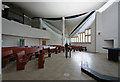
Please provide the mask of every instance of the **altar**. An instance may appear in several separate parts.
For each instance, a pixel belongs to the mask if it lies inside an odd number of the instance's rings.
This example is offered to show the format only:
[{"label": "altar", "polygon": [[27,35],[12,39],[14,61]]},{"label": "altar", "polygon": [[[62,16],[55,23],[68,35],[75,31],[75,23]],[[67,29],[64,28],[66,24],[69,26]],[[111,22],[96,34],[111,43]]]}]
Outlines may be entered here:
[{"label": "altar", "polygon": [[103,49],[107,49],[108,51],[108,60],[113,61],[117,61],[115,62],[119,61],[120,49],[120,48],[113,48],[103,47]]}]

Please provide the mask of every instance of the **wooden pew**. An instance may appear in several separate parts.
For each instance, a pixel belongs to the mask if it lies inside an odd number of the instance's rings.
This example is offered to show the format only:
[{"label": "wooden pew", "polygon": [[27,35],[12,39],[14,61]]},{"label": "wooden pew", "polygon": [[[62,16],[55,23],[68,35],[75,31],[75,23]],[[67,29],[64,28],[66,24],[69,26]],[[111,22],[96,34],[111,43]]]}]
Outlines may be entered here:
[{"label": "wooden pew", "polygon": [[62,50],[64,52],[65,51],[65,47],[60,45],[48,45],[51,46],[55,46],[56,47],[55,52],[56,54],[61,52]]},{"label": "wooden pew", "polygon": [[[22,47],[5,47],[2,49],[7,50],[12,50],[12,53],[17,54],[15,56],[16,60],[17,70],[23,70],[25,68],[25,64],[30,60],[32,56],[36,56],[37,54],[38,58],[38,68],[43,68],[44,66],[45,58],[44,60],[44,55],[48,55],[48,57],[52,57],[51,56],[52,49],[53,50],[56,48],[52,48],[50,49],[49,45],[48,48],[44,48],[40,46],[37,46],[32,48],[26,47],[22,48],[24,47],[20,48]],[[10,53],[9,55],[11,55]]]},{"label": "wooden pew", "polygon": [[17,53],[15,54],[17,54],[16,59],[17,70],[24,70],[25,66],[25,65],[28,61],[30,57],[30,55],[26,56],[25,55],[25,51],[21,51]]},{"label": "wooden pew", "polygon": [[60,50],[64,52],[65,51],[65,47],[64,46],[60,46]]},{"label": "wooden pew", "polygon": [[34,47],[35,48],[25,48],[25,53],[26,55],[30,55],[30,61],[33,55],[34,56],[35,56],[36,59],[38,57],[35,55],[39,55],[37,53],[39,50],[38,49]]},{"label": "wooden pew", "polygon": [[14,55],[12,50],[10,50],[2,49],[2,67],[3,69],[6,65],[8,61],[13,60],[15,59],[15,55]]},{"label": "wooden pew", "polygon": [[83,51],[87,51],[87,48],[82,46],[74,46],[72,45],[70,46],[73,51],[75,52],[75,50]]},{"label": "wooden pew", "polygon": [[46,50],[40,50],[40,54],[38,56],[38,66],[39,70],[40,68],[44,68],[45,59],[44,56],[46,52]]},{"label": "wooden pew", "polygon": [[43,54],[44,52],[44,55],[48,55],[48,57],[51,57],[51,53],[50,48],[43,48],[42,51]]}]

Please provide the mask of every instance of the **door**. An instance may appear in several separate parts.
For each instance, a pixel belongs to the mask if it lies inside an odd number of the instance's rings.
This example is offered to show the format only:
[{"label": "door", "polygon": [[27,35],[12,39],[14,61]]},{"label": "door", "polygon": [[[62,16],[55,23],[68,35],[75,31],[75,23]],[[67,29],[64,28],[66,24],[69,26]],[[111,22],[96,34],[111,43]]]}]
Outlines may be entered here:
[{"label": "door", "polygon": [[42,41],[42,45],[46,45],[46,41]]}]

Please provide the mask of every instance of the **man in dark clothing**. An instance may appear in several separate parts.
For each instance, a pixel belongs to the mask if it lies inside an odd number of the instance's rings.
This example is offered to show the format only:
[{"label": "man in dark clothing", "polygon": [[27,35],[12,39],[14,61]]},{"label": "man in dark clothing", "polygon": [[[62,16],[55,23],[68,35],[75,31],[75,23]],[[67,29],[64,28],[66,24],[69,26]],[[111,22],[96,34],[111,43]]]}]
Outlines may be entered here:
[{"label": "man in dark clothing", "polygon": [[65,49],[66,53],[65,52],[66,59],[68,56],[68,46],[70,46],[66,43],[65,45]]}]

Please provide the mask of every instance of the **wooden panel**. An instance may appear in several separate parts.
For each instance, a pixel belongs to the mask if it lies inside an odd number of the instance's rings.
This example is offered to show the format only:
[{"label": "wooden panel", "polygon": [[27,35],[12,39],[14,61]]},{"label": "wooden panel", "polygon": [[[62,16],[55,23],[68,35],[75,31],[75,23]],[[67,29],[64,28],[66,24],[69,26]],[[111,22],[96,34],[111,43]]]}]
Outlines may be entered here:
[{"label": "wooden panel", "polygon": [[42,45],[46,45],[46,41],[42,41]]},{"label": "wooden panel", "polygon": [[46,30],[46,28],[42,28],[42,30]]}]

